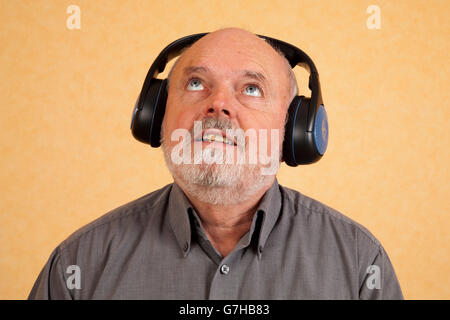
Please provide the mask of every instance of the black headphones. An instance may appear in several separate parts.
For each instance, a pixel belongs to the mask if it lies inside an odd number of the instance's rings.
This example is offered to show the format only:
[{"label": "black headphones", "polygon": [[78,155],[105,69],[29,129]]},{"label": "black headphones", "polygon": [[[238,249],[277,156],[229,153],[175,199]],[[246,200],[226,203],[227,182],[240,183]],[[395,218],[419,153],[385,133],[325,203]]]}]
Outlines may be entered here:
[{"label": "black headphones", "polygon": [[[291,44],[269,37],[257,35],[282,52],[293,68],[298,65],[306,69],[309,73],[309,88],[311,92],[311,97],[299,96],[294,97],[289,107],[288,112],[283,145],[283,158],[287,165],[295,167],[300,164],[310,164],[320,160],[326,150],[328,142],[328,126],[327,115],[323,104],[318,72],[313,62],[306,53]],[[182,50],[208,33],[202,33],[184,37],[173,42],[163,49],[151,66],[144,81],[143,87],[135,105],[130,126],[133,136],[138,140],[156,148],[160,146],[160,133],[167,100],[167,79],[157,79],[158,74],[163,72],[168,62],[181,54]]]}]

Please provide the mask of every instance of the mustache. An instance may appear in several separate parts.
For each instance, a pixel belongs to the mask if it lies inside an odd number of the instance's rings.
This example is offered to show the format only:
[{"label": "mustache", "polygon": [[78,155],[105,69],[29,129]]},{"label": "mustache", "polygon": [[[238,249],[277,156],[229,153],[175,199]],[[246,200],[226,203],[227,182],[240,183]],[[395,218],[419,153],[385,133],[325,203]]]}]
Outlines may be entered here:
[{"label": "mustache", "polygon": [[[231,120],[227,118],[209,117],[205,117],[205,118],[193,121],[194,123],[190,129],[183,129],[185,133],[183,140],[181,143],[185,147],[191,144],[193,139],[195,139],[195,135],[198,134],[198,130],[203,131],[209,129],[217,129],[226,132],[226,136],[232,140],[234,139],[237,147],[240,152],[245,152],[246,147],[247,143],[243,129],[238,125]],[[170,147],[166,140],[164,134],[164,126],[162,126],[161,133],[161,137],[160,141],[163,148]]]},{"label": "mustache", "polygon": [[[201,122],[201,131],[208,129],[217,129],[226,132],[226,136],[232,140],[234,139],[237,147],[242,151],[245,149],[247,143],[244,136],[244,132],[242,128],[229,119],[225,118],[210,117],[206,117],[201,120],[196,120],[197,123]],[[189,131],[190,135],[195,138],[195,124]]]},{"label": "mustache", "polygon": [[[225,131],[226,129],[233,130],[241,129],[241,127],[237,125],[236,125],[230,120],[226,118],[207,117],[200,120],[196,120],[202,122],[202,130],[207,129],[217,129]],[[190,131],[191,135],[192,137],[194,133],[194,126],[193,126]]]},{"label": "mustache", "polygon": [[[233,132],[236,130],[241,129],[241,127],[237,125],[236,125],[230,120],[226,118],[208,117],[207,117],[200,120],[194,120],[197,122],[201,122],[202,127],[201,130],[210,129],[217,129],[225,131],[226,130],[233,130]],[[160,142],[164,147],[166,140],[165,142],[164,135],[164,127],[162,124],[160,138]],[[194,137],[194,130],[195,126],[193,125],[190,130],[186,131],[191,135],[189,136]],[[185,141],[186,143],[186,138]]]}]

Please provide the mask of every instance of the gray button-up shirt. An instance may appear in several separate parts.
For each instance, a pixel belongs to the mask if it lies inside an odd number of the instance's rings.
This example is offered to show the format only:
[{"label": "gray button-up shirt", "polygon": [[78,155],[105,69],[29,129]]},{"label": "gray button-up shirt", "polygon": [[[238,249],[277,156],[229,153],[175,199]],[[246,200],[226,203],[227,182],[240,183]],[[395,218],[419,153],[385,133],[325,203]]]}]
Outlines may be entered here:
[{"label": "gray button-up shirt", "polygon": [[175,182],[115,209],[77,231],[55,249],[40,274],[30,294],[28,299],[403,299],[402,293],[391,263],[384,249],[368,230],[331,208],[294,190],[280,186],[276,180],[261,200],[254,216],[250,231],[243,236],[230,254],[223,258],[210,242],[203,228],[199,217],[180,187]]}]

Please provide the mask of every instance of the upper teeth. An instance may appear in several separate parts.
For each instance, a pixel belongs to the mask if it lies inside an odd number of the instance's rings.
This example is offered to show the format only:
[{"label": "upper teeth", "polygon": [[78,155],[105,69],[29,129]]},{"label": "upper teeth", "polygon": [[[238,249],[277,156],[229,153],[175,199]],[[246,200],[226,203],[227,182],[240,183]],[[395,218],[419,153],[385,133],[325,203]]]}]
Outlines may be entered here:
[{"label": "upper teeth", "polygon": [[227,138],[222,136],[223,135],[205,134],[202,139],[203,141],[218,142],[234,145],[234,142]]}]

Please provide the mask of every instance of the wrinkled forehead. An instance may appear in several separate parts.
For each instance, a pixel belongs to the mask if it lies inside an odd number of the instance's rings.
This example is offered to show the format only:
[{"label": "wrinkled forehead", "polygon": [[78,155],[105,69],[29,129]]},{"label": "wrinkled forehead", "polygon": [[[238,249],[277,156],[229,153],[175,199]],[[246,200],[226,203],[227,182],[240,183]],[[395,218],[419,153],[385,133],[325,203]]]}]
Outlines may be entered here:
[{"label": "wrinkled forehead", "polygon": [[265,76],[278,78],[284,76],[284,62],[282,58],[267,42],[255,35],[247,32],[226,32],[222,33],[215,33],[209,34],[199,40],[190,47],[184,51],[177,64],[182,70],[194,66],[206,66],[213,70],[215,66],[227,68],[231,71],[252,70],[256,72],[265,73]]}]

